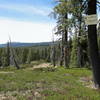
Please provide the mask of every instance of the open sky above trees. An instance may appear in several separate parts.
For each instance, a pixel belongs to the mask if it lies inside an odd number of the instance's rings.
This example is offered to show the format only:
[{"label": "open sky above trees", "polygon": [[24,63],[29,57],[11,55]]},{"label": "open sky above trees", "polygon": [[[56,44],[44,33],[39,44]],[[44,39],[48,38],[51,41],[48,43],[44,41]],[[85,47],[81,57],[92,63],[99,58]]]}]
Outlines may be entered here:
[{"label": "open sky above trees", "polygon": [[1,28],[0,33],[2,36],[0,38],[0,43],[4,43],[7,42],[9,34],[11,37],[12,41],[21,42],[40,42],[51,41],[52,34],[52,30],[55,25],[55,20],[52,18],[48,17],[48,16],[52,10],[52,9],[54,6],[54,1],[52,0],[0,0],[0,26]]},{"label": "open sky above trees", "polygon": [[52,8],[53,8],[55,4],[54,0],[0,0],[0,33],[2,36],[0,38],[0,43],[6,43],[10,34],[12,41],[17,42],[40,42],[51,41],[52,37],[52,30],[54,27],[56,23],[54,19],[49,17],[48,15],[52,12]]}]

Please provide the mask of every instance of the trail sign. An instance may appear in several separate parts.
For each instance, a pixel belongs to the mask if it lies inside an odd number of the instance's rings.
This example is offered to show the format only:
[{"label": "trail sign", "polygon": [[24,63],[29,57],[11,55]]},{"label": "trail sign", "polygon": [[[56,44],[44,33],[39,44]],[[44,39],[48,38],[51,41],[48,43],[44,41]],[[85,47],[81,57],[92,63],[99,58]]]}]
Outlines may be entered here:
[{"label": "trail sign", "polygon": [[96,14],[91,15],[85,16],[85,24],[88,25],[94,25],[98,23],[98,19]]}]

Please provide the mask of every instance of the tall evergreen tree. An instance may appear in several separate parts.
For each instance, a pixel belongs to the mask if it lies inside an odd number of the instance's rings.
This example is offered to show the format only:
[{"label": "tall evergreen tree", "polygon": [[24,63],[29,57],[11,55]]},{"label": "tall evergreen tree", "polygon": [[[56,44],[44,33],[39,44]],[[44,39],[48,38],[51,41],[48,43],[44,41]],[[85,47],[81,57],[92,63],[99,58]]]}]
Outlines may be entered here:
[{"label": "tall evergreen tree", "polygon": [[[57,17],[57,21],[58,19],[57,24],[57,32],[55,33],[62,35],[62,41],[61,56],[61,63],[60,63],[62,66],[62,62],[64,62],[64,67],[67,68],[69,66],[68,61],[68,31],[69,23],[68,19],[69,7],[70,3],[69,0],[58,0],[59,3],[58,4],[54,9],[54,13],[56,13]],[[64,61],[62,61],[63,59]]]}]

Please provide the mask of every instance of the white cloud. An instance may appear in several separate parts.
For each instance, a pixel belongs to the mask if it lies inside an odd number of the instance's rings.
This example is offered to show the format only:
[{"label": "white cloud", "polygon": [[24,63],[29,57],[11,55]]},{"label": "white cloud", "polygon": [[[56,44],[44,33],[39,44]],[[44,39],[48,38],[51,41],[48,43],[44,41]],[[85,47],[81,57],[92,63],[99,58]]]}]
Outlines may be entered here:
[{"label": "white cloud", "polygon": [[8,38],[8,34],[9,36],[10,34],[12,41],[21,42],[40,42],[51,41],[52,35],[52,29],[54,28],[55,24],[53,23],[40,23],[24,22],[12,20],[4,19],[0,19],[0,43],[3,43],[7,42]]},{"label": "white cloud", "polygon": [[23,13],[28,14],[36,14],[44,16],[48,16],[48,15],[51,11],[52,9],[51,8],[43,7],[39,7],[32,5],[34,6],[28,5],[24,5],[26,4],[21,5],[23,4],[19,5],[21,4],[0,4],[0,8],[7,9],[8,10],[12,10]]}]

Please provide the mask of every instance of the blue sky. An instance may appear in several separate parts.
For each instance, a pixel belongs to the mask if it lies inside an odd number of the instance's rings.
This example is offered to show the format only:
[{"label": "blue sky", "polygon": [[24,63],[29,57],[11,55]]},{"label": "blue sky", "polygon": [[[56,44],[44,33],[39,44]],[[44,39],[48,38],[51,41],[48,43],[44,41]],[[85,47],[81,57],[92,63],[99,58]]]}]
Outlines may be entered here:
[{"label": "blue sky", "polygon": [[3,36],[0,36],[0,43],[4,43],[7,42],[8,38],[8,34],[9,36],[10,34],[12,41],[17,42],[42,42],[51,41],[52,37],[52,31],[55,25],[55,21],[54,19],[49,17],[48,15],[52,12],[52,8],[54,7],[54,0],[0,0],[0,28],[1,26],[0,34]]},{"label": "blue sky", "polygon": [[17,42],[41,42],[52,41],[52,31],[54,28],[56,24],[56,22],[52,17],[51,19],[48,15],[52,12],[52,8],[53,8],[55,4],[54,0],[0,0],[0,43],[4,43],[8,41],[8,37],[10,34],[12,41]]},{"label": "blue sky", "polygon": [[43,21],[41,22],[45,21],[43,22],[52,21],[54,20],[52,18],[51,20],[48,16],[49,14],[52,10],[54,2],[53,0],[0,0],[0,17],[4,17],[12,19],[27,21],[40,21],[38,22]]}]

